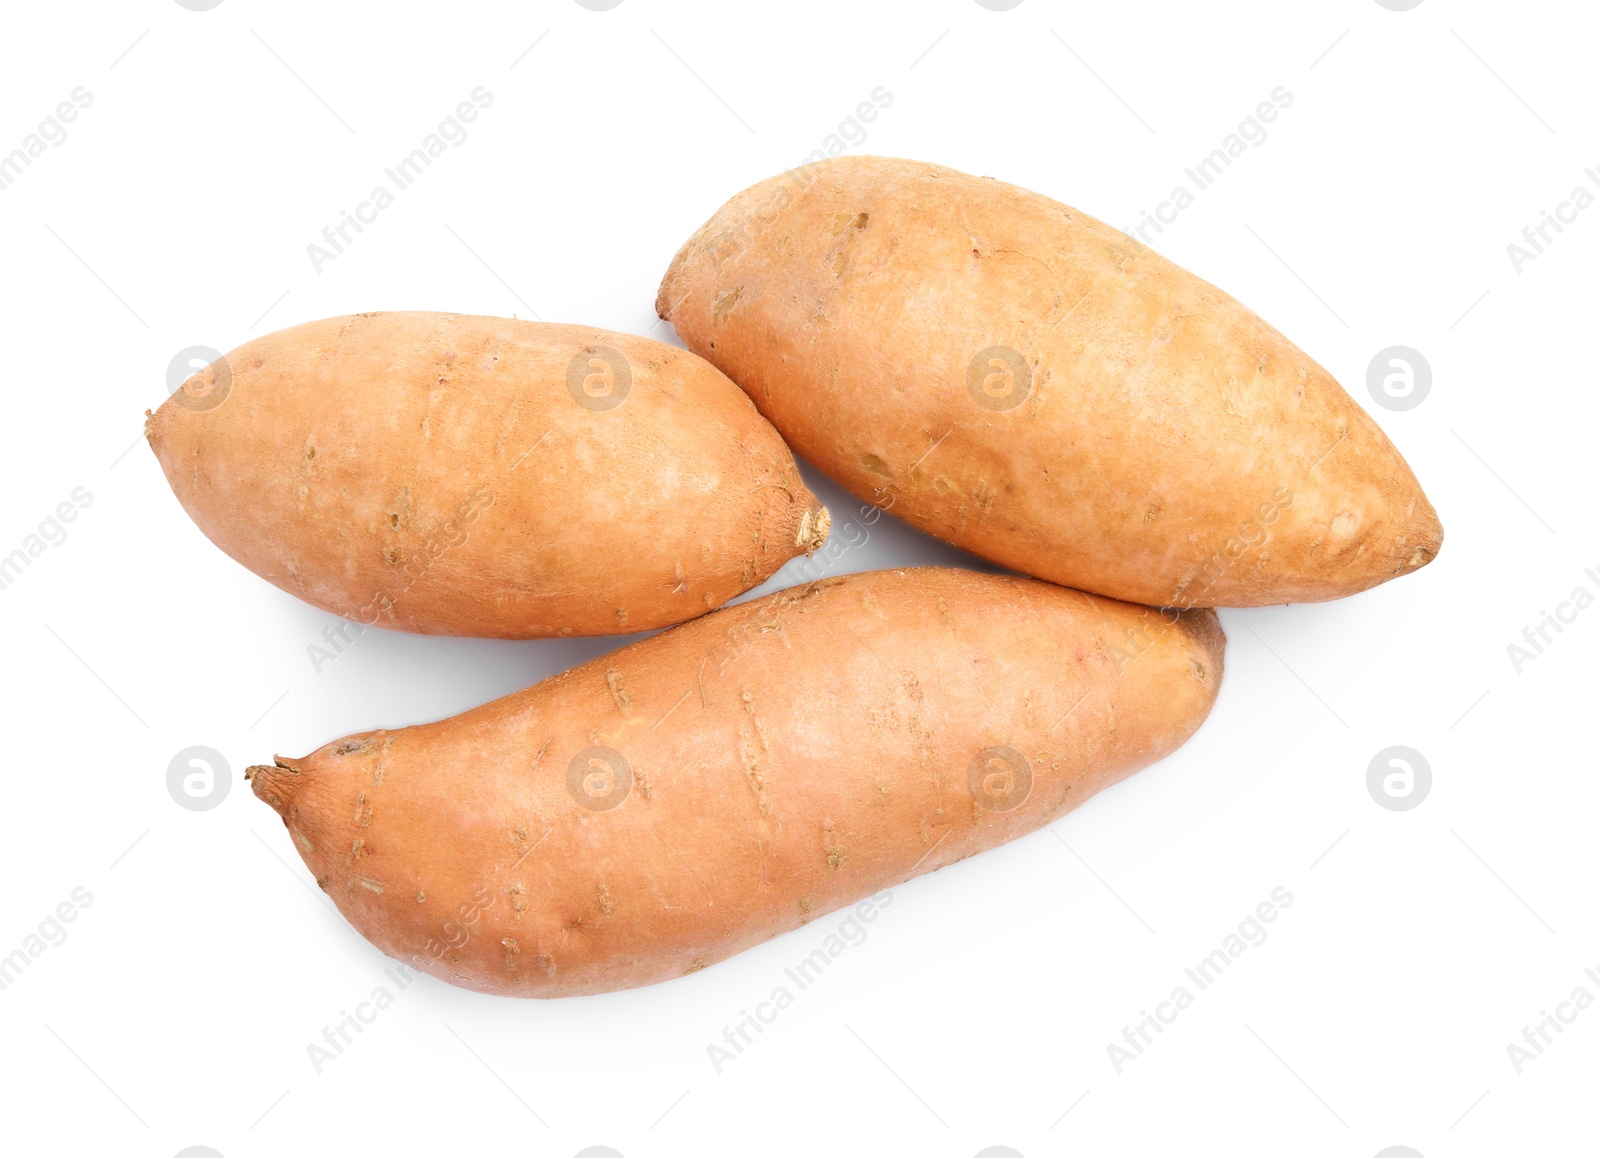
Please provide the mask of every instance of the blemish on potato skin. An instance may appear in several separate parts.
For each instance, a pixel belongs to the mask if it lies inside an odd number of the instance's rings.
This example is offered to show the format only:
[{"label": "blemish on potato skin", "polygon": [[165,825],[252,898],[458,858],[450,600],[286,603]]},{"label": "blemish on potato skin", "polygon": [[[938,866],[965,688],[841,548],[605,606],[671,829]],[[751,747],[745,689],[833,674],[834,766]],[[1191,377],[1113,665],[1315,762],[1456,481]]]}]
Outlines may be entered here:
[{"label": "blemish on potato skin", "polygon": [[744,709],[751,719],[764,753],[770,753],[770,747],[765,728],[757,714],[753,698],[749,691],[742,691],[740,699]]},{"label": "blemish on potato skin", "polygon": [[623,685],[621,675],[612,667],[606,671],[606,681],[608,689],[619,712],[625,714],[632,703],[632,698]]},{"label": "blemish on potato skin", "polygon": [[860,456],[858,460],[860,466],[864,469],[885,478],[892,478],[892,470],[882,458],[874,454],[868,453]]},{"label": "blemish on potato skin", "polygon": [[833,822],[825,819],[822,826],[823,847],[828,868],[832,871],[838,871],[847,858],[848,849],[839,843]]},{"label": "blemish on potato skin", "polygon": [[739,738],[738,749],[749,783],[757,801],[758,813],[764,817],[770,814],[772,806],[767,794],[763,775],[751,741],[752,737],[747,730],[741,729]]},{"label": "blemish on potato skin", "polygon": [[713,324],[720,325],[724,323],[728,314],[738,302],[742,293],[743,286],[739,285],[730,290],[718,295],[712,304]]}]

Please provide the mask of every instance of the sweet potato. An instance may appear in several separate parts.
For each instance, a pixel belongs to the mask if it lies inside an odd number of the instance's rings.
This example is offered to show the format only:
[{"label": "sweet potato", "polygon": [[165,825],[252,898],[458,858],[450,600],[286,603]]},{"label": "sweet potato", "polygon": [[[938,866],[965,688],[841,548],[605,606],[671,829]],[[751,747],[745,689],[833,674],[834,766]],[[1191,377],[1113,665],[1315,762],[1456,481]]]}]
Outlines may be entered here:
[{"label": "sweet potato", "polygon": [[416,632],[515,638],[634,632],[673,624],[704,613],[769,578],[785,561],[822,543],[829,517],[799,478],[791,453],[743,394],[707,362],[667,344],[592,328],[460,315],[414,312],[366,314],[311,322],[250,341],[183,384],[147,422],[147,436],[178,499],[206,535],[234,559],[286,591],[348,620]]},{"label": "sweet potato", "polygon": [[249,769],[255,794],[279,811],[309,869],[355,928],[385,953],[458,985],[493,993],[544,998],[635,987],[691,973],[830,911],[1043,826],[1106,786],[1175,750],[1207,716],[1222,677],[1224,636],[1211,610],[1154,611],[1019,577],[930,568],[829,578],[709,614],[456,717],[432,724],[350,735],[307,756]]},{"label": "sweet potato", "polygon": [[1122,599],[1167,606],[1242,606],[1330,599],[1362,590],[1428,563],[1440,548],[1442,527],[1408,466],[1377,426],[1326,371],[1245,306],[1113,228],[1036,193],[929,164],[869,156],[816,163],[761,183],[733,198],[682,247],[661,284],[656,307],[688,345],[740,384],[796,451],[857,495],[958,546],[1024,573]]}]

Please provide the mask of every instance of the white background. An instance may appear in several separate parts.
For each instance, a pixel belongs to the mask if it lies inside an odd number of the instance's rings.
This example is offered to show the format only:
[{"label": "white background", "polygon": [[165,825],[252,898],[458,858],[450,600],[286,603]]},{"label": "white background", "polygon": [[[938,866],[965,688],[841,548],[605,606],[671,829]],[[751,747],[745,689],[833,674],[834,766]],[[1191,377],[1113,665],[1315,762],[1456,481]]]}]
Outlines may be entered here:
[{"label": "white background", "polygon": [[[94,500],[0,598],[6,706],[0,955],[13,951],[78,887],[94,900],[0,997],[0,1148],[16,1153],[170,1155],[199,1144],[226,1155],[464,1152],[568,1156],[602,1143],[624,1154],[1018,1154],[1367,1156],[1403,1144],[1428,1157],[1593,1152],[1600,1009],[1588,1010],[1518,1075],[1505,1048],[1597,969],[1595,667],[1600,610],[1589,610],[1518,674],[1506,648],[1600,567],[1593,512],[1597,207],[1517,273],[1505,248],[1600,165],[1594,81],[1596,19],[1589,5],[1433,0],[1399,13],[1371,1],[1085,4],[1030,0],[998,13],[969,0],[781,5],[628,0],[603,13],[563,0],[440,5],[234,0],[194,13],[169,0],[9,7],[0,80],[0,151],[10,151],[81,84],[94,102],[0,197],[7,387],[0,554],[10,553],[78,486]],[[238,778],[247,763],[462,710],[616,646],[617,640],[471,643],[370,632],[319,675],[306,654],[331,619],[248,574],[205,541],[173,499],[139,432],[179,349],[225,349],[300,320],[374,309],[436,309],[582,322],[676,341],[652,311],[657,280],[677,247],[727,196],[806,157],[880,85],[894,99],[851,150],[927,159],[1045,192],[1122,227],[1153,207],[1278,85],[1294,103],[1154,245],[1250,304],[1347,384],[1411,461],[1447,528],[1441,559],[1421,572],[1342,603],[1224,612],[1229,666],[1215,714],[1185,749],[1033,836],[900,888],[871,931],[720,1075],[705,1050],[838,923],[831,917],[691,977],[639,991],[546,1003],[493,999],[421,979],[319,1075],[305,1047],[382,983],[386,964],[316,891],[277,819]],[[494,96],[472,131],[320,274],[305,249],[479,85]],[[1106,1049],[1279,885],[1295,900],[1228,972],[1119,1075]],[[1431,395],[1404,413],[1379,408],[1364,386],[1369,360],[1395,343],[1420,350],[1434,371]],[[1371,757],[1399,743],[1426,755],[1434,786],[1414,810],[1382,809],[1365,787]],[[218,808],[191,812],[168,795],[168,762],[194,744],[225,754],[233,789]],[[966,559],[885,517],[831,571]],[[841,523],[859,504],[809,472]]]}]

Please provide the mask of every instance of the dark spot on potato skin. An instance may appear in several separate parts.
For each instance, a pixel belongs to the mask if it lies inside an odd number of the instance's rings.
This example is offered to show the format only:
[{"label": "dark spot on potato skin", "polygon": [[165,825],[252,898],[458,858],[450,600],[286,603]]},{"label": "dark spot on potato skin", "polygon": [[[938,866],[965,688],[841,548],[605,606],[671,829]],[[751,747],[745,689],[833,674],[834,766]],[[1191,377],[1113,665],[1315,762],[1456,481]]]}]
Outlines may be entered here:
[{"label": "dark spot on potato skin", "polygon": [[891,477],[892,472],[887,463],[879,456],[869,453],[860,456],[858,461],[861,467],[866,470],[886,478]]}]

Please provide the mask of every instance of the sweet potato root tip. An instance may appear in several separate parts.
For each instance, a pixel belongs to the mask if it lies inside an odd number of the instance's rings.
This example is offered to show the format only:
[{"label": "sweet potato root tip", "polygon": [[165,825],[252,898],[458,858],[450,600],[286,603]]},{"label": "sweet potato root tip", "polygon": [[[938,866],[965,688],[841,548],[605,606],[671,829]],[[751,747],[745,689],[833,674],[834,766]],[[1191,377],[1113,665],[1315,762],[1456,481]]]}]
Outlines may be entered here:
[{"label": "sweet potato root tip", "polygon": [[796,539],[796,546],[800,548],[808,555],[812,554],[826,542],[831,529],[831,514],[825,506],[818,506],[814,512],[808,511],[802,517]]},{"label": "sweet potato root tip", "polygon": [[300,774],[300,769],[291,766],[288,762],[275,757],[275,765],[257,765],[248,767],[244,773],[256,796],[286,818],[290,806],[298,789],[296,779]]}]

